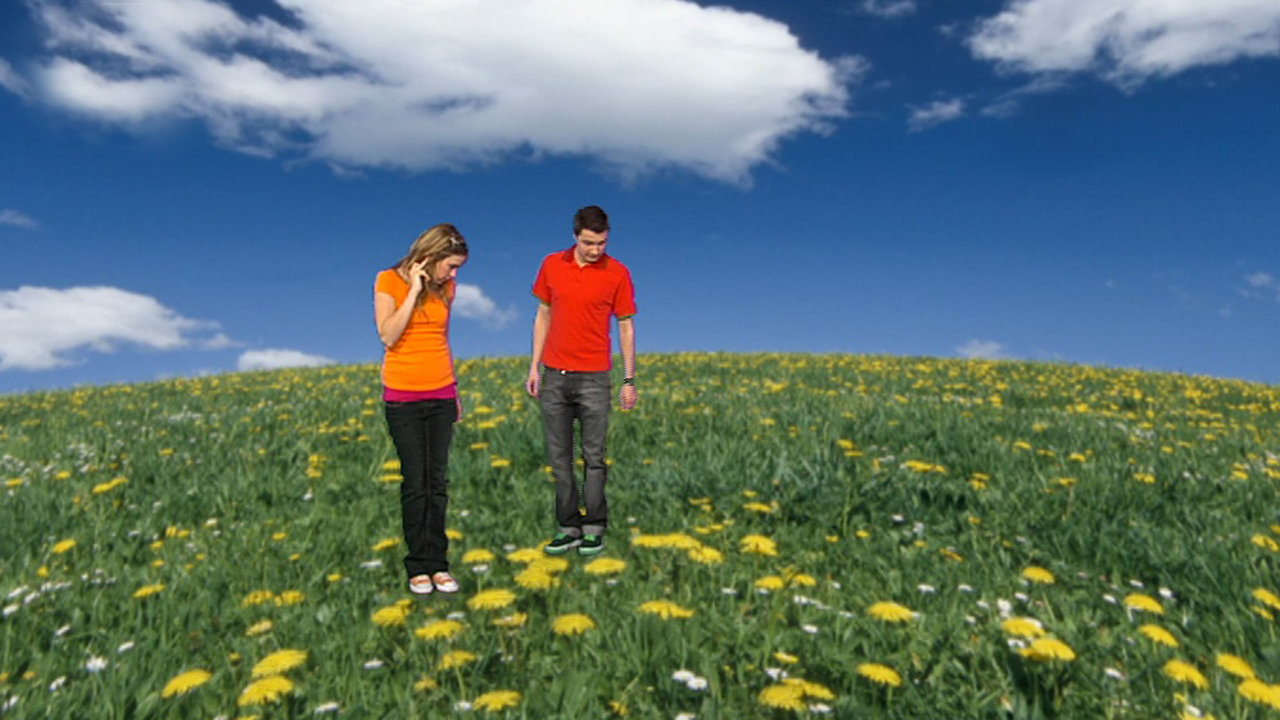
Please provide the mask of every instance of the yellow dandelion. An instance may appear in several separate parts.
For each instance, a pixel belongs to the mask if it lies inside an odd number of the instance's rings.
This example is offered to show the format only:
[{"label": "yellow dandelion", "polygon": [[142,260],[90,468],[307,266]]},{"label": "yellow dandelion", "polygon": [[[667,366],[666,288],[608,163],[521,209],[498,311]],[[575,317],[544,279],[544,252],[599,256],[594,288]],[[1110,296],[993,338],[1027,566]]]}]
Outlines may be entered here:
[{"label": "yellow dandelion", "polygon": [[400,544],[400,538],[388,538],[381,540],[372,547],[373,552],[379,552],[393,549]]},{"label": "yellow dandelion", "polygon": [[759,502],[754,502],[750,503],[747,503],[742,506],[744,509],[761,514],[768,514],[773,512],[773,508],[767,504]]},{"label": "yellow dandelion", "polygon": [[158,583],[144,586],[138,589],[132,596],[136,599],[142,599],[163,591],[167,587],[163,584]]},{"label": "yellow dandelion", "polygon": [[53,546],[52,551],[55,554],[62,554],[67,552],[76,547],[77,543],[76,539],[66,539],[57,543]]},{"label": "yellow dandelion", "polygon": [[618,717],[624,717],[628,715],[629,709],[627,705],[621,701],[615,700],[611,700],[608,704],[611,713]]},{"label": "yellow dandelion", "polygon": [[245,688],[237,701],[238,706],[249,706],[278,701],[282,696],[292,692],[295,686],[293,682],[283,675],[272,675],[255,681]]},{"label": "yellow dandelion", "polygon": [[805,573],[789,573],[787,579],[789,585],[799,587],[815,587],[817,583],[816,579],[810,575]]},{"label": "yellow dandelion", "polygon": [[544,553],[540,550],[536,548],[522,548],[509,553],[506,557],[507,560],[514,562],[528,564],[544,557]]},{"label": "yellow dandelion", "polygon": [[372,615],[372,620],[374,624],[383,627],[395,627],[405,625],[409,614],[408,608],[400,604],[381,608]]},{"label": "yellow dandelion", "polygon": [[551,573],[532,567],[524,570],[517,574],[514,579],[517,584],[526,589],[533,590],[547,590],[554,586],[558,581]]},{"label": "yellow dandelion", "polygon": [[1208,682],[1204,675],[1193,665],[1180,660],[1169,660],[1162,668],[1164,674],[1176,681],[1192,685],[1199,689],[1207,689]]},{"label": "yellow dandelion", "polygon": [[1251,606],[1251,610],[1260,616],[1268,620],[1274,620],[1274,614],[1266,608],[1258,605]]},{"label": "yellow dandelion", "polygon": [[700,542],[687,534],[679,533],[673,533],[662,535],[637,535],[632,538],[632,545],[636,547],[659,549],[675,549],[688,550],[701,546]]},{"label": "yellow dandelion", "polygon": [[496,558],[493,552],[487,549],[481,548],[475,548],[467,551],[462,557],[462,563],[468,565],[474,565],[494,562]]},{"label": "yellow dandelion", "polygon": [[1280,687],[1265,683],[1255,678],[1245,679],[1237,688],[1240,695],[1253,702],[1265,704],[1275,709],[1280,709]]},{"label": "yellow dandelion", "polygon": [[484,710],[491,713],[499,712],[505,709],[514,707],[519,704],[522,695],[518,692],[511,690],[498,690],[479,695],[473,702],[473,707],[478,710]]},{"label": "yellow dandelion", "polygon": [[799,688],[805,697],[810,699],[825,700],[834,700],[835,696],[833,692],[821,684],[815,683],[799,678],[788,678],[784,682],[789,685]]},{"label": "yellow dandelion", "polygon": [[258,590],[249,593],[242,601],[242,607],[249,607],[265,603],[272,601],[275,597],[274,593],[268,590]]},{"label": "yellow dandelion", "polygon": [[719,564],[723,562],[724,558],[723,554],[717,549],[706,546],[700,546],[696,548],[692,548],[687,551],[688,557],[692,560],[701,564],[708,565]]},{"label": "yellow dandelion", "polygon": [[1216,661],[1217,666],[1232,675],[1243,680],[1253,679],[1257,676],[1249,663],[1241,657],[1234,655],[1225,653],[1217,654]]},{"label": "yellow dandelion", "polygon": [[457,668],[475,661],[477,658],[476,654],[463,650],[453,650],[442,655],[439,663],[438,668],[442,670],[447,670]]},{"label": "yellow dandelion", "polygon": [[258,622],[248,628],[245,634],[249,637],[256,637],[270,632],[273,628],[273,624],[271,620],[263,620]]},{"label": "yellow dandelion", "polygon": [[448,619],[431,622],[415,630],[415,635],[419,638],[426,640],[436,640],[440,639],[451,640],[455,637],[464,629],[464,625],[459,621]]},{"label": "yellow dandelion", "polygon": [[169,680],[163,689],[161,694],[163,698],[167,698],[185,694],[206,683],[212,678],[212,673],[202,669],[194,669],[180,673]]},{"label": "yellow dandelion", "polygon": [[1035,661],[1044,662],[1059,660],[1064,661],[1073,661],[1076,657],[1074,651],[1062,641],[1052,638],[1044,637],[1034,640],[1030,646],[1019,651],[1021,655]]},{"label": "yellow dandelion", "polygon": [[1252,595],[1256,600],[1273,609],[1280,609],[1280,598],[1270,591],[1263,588],[1258,588],[1253,591]]},{"label": "yellow dandelion", "polygon": [[694,616],[694,611],[683,607],[673,602],[665,600],[652,600],[644,603],[638,608],[641,613],[653,614],[658,616],[665,620],[672,619],[684,619]]},{"label": "yellow dandelion", "polygon": [[1046,633],[1041,622],[1033,618],[1019,617],[1011,617],[1002,622],[1001,626],[1004,632],[1012,636],[1030,639],[1034,639],[1044,636]]},{"label": "yellow dandelion", "polygon": [[762,590],[771,591],[776,591],[785,588],[786,583],[781,577],[774,575],[760,577],[755,582],[755,587]]},{"label": "yellow dandelion", "polygon": [[128,483],[128,479],[123,477],[117,477],[108,482],[96,484],[92,490],[92,494],[103,494],[112,490],[124,484]]},{"label": "yellow dandelion", "polygon": [[481,610],[500,609],[506,607],[515,601],[516,597],[514,593],[507,589],[498,588],[481,591],[467,601],[468,606],[474,610]]},{"label": "yellow dandelion", "polygon": [[1043,584],[1052,584],[1056,582],[1056,579],[1052,572],[1042,567],[1036,566],[1029,566],[1020,573],[1022,578],[1031,582]]},{"label": "yellow dandelion", "polygon": [[504,628],[516,628],[523,627],[526,623],[528,619],[527,613],[517,612],[492,621],[493,626]]},{"label": "yellow dandelion", "polygon": [[776,542],[770,538],[765,536],[752,534],[744,536],[740,541],[740,550],[745,553],[766,556],[777,556],[778,552]]},{"label": "yellow dandelion", "polygon": [[1272,552],[1280,552],[1280,545],[1275,540],[1268,536],[1260,534],[1255,534],[1252,538],[1252,542],[1257,546]]},{"label": "yellow dandelion", "polygon": [[803,689],[793,684],[782,683],[768,686],[761,691],[758,696],[758,701],[769,707],[786,710],[801,711],[806,709]]},{"label": "yellow dandelion", "polygon": [[626,569],[627,565],[625,561],[616,558],[600,557],[586,564],[582,569],[589,574],[596,575],[607,575],[619,573]]},{"label": "yellow dandelion", "polygon": [[901,675],[892,668],[883,664],[873,663],[864,663],[857,666],[856,670],[858,674],[878,684],[895,687],[900,687],[902,683]]},{"label": "yellow dandelion", "polygon": [[279,594],[275,599],[276,606],[291,606],[300,604],[305,601],[306,595],[300,591],[294,590],[288,590]]},{"label": "yellow dandelion", "polygon": [[459,541],[465,538],[464,534],[460,531],[449,527],[446,531],[446,537],[450,540]]},{"label": "yellow dandelion", "polygon": [[416,691],[423,692],[435,689],[438,687],[438,683],[432,678],[428,676],[424,676],[414,683],[414,688]]},{"label": "yellow dandelion", "polygon": [[1128,594],[1124,600],[1125,606],[1131,609],[1159,614],[1164,614],[1163,606],[1156,600],[1148,595],[1138,593]]},{"label": "yellow dandelion", "polygon": [[1151,624],[1145,624],[1139,627],[1139,632],[1153,642],[1171,647],[1178,647],[1180,642],[1169,632],[1164,628]]},{"label": "yellow dandelion", "polygon": [[256,678],[282,674],[305,663],[309,654],[306,651],[291,649],[283,649],[270,654],[257,663],[252,670],[251,677]]},{"label": "yellow dandelion", "polygon": [[779,662],[786,664],[794,664],[799,662],[799,657],[781,651],[777,651],[772,656]]},{"label": "yellow dandelion", "polygon": [[528,565],[528,569],[552,574],[566,571],[570,566],[569,560],[563,557],[553,557],[543,556],[532,562]]},{"label": "yellow dandelion", "polygon": [[553,630],[556,634],[564,636],[575,635],[580,635],[595,628],[596,624],[589,616],[579,613],[572,613],[559,616],[553,621]]},{"label": "yellow dandelion", "polygon": [[868,608],[868,613],[876,619],[887,622],[906,622],[914,619],[918,614],[904,606],[894,602],[883,601],[875,603]]}]

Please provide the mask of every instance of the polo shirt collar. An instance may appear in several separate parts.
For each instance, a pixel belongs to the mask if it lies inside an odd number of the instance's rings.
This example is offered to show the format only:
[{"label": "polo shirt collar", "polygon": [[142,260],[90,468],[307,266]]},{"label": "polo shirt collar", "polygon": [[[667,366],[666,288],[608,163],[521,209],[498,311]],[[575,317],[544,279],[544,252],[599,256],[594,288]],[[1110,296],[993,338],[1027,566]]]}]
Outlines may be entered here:
[{"label": "polo shirt collar", "polygon": [[[593,268],[606,269],[610,258],[607,252],[596,262],[585,265],[583,269]],[[576,259],[574,255],[575,251],[575,247],[571,247],[562,254],[561,258],[564,262],[572,264],[574,267],[578,267]]]}]

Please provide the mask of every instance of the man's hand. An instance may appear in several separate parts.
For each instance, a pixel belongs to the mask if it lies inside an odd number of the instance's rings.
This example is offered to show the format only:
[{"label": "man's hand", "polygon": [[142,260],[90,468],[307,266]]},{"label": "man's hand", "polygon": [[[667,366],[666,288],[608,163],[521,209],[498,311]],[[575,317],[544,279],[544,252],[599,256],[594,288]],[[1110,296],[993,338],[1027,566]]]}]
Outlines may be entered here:
[{"label": "man's hand", "polygon": [[621,388],[619,396],[622,410],[626,411],[633,409],[636,405],[638,398],[638,393],[635,385],[625,384]]},{"label": "man's hand", "polygon": [[529,395],[538,399],[540,392],[540,374],[537,367],[533,365],[530,369],[525,386]]}]

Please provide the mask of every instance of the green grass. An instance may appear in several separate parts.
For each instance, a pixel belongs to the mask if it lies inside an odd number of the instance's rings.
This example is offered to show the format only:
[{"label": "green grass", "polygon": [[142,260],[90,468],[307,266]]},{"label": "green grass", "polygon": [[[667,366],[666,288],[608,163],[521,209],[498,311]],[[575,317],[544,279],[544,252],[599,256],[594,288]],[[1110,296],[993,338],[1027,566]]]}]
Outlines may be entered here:
[{"label": "green grass", "polygon": [[[552,498],[537,404],[524,396],[520,358],[466,361],[459,371],[467,412],[455,437],[451,467],[451,559],[464,590],[455,597],[411,597],[401,567],[398,488],[383,465],[396,456],[383,427],[376,367],[335,367],[0,397],[0,705],[3,717],[102,718],[326,717],[377,718],[480,716],[548,719],[610,716],[726,718],[1076,718],[1181,717],[1189,708],[1220,718],[1265,718],[1279,713],[1280,639],[1272,613],[1280,611],[1278,484],[1280,480],[1280,388],[1204,378],[1060,365],[861,356],[684,354],[644,356],[638,410],[611,416],[608,556],[627,564],[618,574],[596,575],[574,554],[548,590],[522,586],[527,563],[508,556],[550,539]],[[294,687],[275,702],[239,704],[259,660],[282,648],[306,651],[306,662],[284,673]],[[1075,653],[1074,660],[1037,661],[1001,627],[1007,615],[1032,618]],[[1224,652],[1247,660],[1263,684],[1246,685],[1218,665]],[[494,712],[462,706],[501,689],[521,693],[514,706]],[[467,603],[479,591],[499,587],[516,595],[507,607],[477,610]],[[887,623],[867,611],[880,601],[894,601],[917,613],[907,622]],[[450,616],[464,626],[452,639],[424,640],[414,631]],[[595,626],[580,635],[556,635],[552,623],[570,612],[586,614]],[[213,675],[187,693],[164,695],[171,678],[197,668]],[[892,667],[902,685],[879,685],[857,672],[865,662]],[[693,616],[667,619],[638,610],[654,599],[675,602]],[[1172,659],[1198,668],[1205,686],[1178,681],[1164,670]],[[756,534],[776,541],[775,556],[744,552],[742,539]],[[376,625],[373,613],[400,604],[404,625]],[[1162,615],[1125,606],[1135,592],[1159,602]],[[1139,630],[1146,624],[1166,630],[1179,646],[1155,643]],[[683,547],[646,547],[652,536],[678,533]],[[475,572],[462,557],[486,549],[495,556]],[[1050,571],[1053,584],[1023,579],[1031,565]],[[475,656],[457,668],[440,667],[454,650]],[[720,562],[699,562],[689,546],[717,550]],[[494,627],[492,619],[524,613],[521,627]],[[672,676],[680,669],[699,679],[692,688]]]}]

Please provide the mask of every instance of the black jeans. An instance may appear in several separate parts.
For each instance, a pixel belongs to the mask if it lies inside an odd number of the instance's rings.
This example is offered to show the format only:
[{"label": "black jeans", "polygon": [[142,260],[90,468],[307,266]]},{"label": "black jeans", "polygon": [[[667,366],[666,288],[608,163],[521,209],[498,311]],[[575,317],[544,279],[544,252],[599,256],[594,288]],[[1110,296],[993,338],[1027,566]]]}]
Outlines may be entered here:
[{"label": "black jeans", "polygon": [[[569,373],[547,368],[543,374],[540,397],[549,462],[556,481],[555,516],[561,530],[575,536],[586,534],[602,535],[608,523],[608,507],[605,493],[608,471],[606,460],[606,439],[612,392],[609,372],[587,373]],[[585,515],[580,510],[580,498],[574,463],[574,420],[580,425],[582,454],[585,466],[585,479],[581,496],[581,504],[585,506]]]},{"label": "black jeans", "polygon": [[455,399],[405,402],[386,402],[385,411],[388,428],[400,460],[403,480],[400,487],[403,529],[408,551],[403,564],[410,577],[448,570],[445,516],[448,500],[448,463],[454,423],[458,417]]}]

